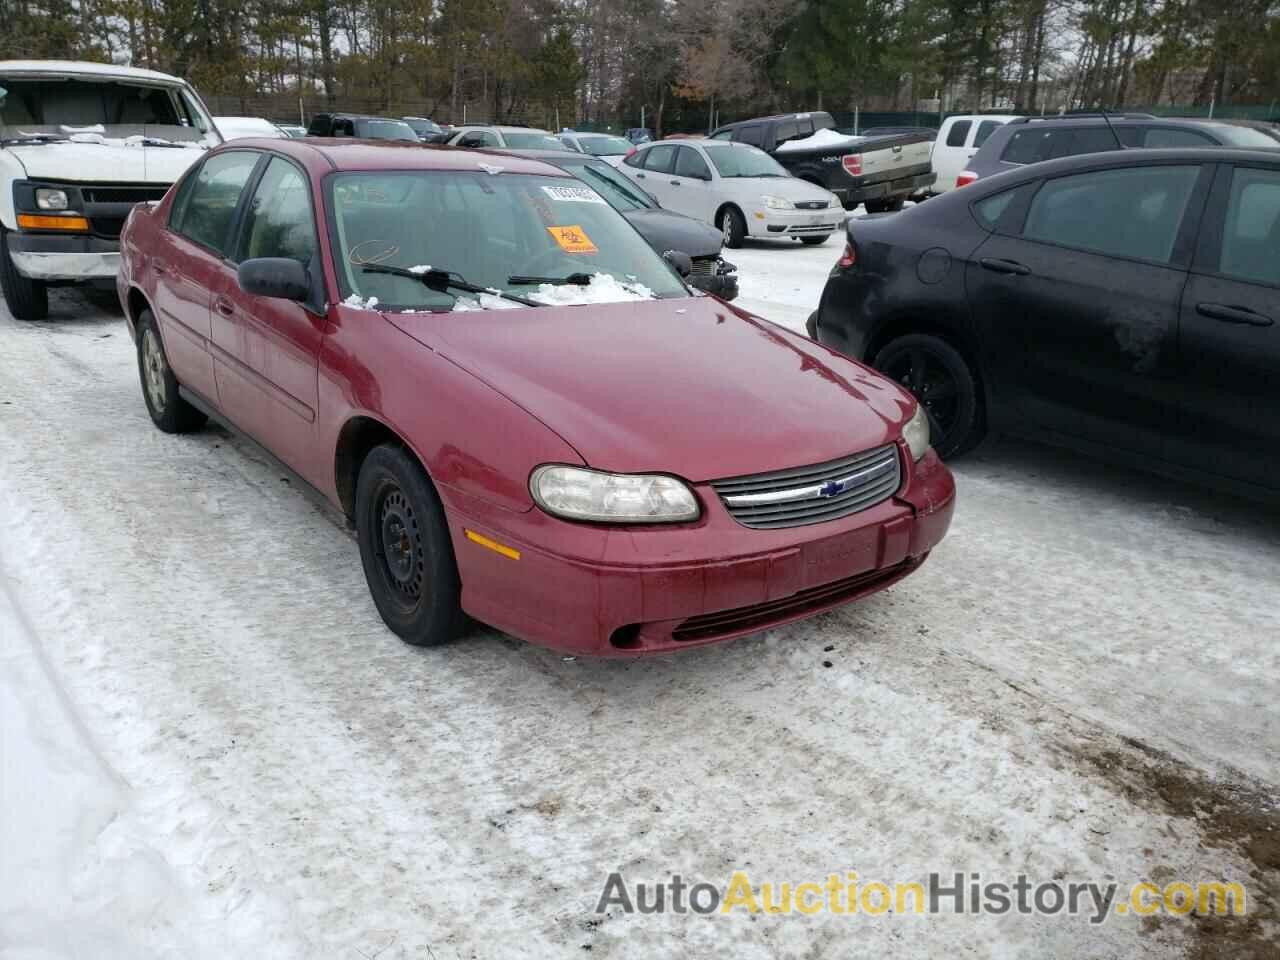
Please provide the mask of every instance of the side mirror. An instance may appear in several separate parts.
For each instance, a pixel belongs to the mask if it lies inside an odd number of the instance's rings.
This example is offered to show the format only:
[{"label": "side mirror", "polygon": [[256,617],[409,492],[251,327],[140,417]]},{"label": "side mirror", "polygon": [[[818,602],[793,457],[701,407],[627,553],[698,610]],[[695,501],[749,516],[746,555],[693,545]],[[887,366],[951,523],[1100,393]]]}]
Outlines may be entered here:
[{"label": "side mirror", "polygon": [[238,270],[238,282],[241,289],[248,293],[259,296],[305,303],[310,298],[311,286],[307,270],[302,264],[292,258],[251,258],[240,264]]},{"label": "side mirror", "polygon": [[673,267],[682,278],[687,278],[692,272],[693,266],[691,257],[682,251],[670,250],[663,254],[664,259]]}]

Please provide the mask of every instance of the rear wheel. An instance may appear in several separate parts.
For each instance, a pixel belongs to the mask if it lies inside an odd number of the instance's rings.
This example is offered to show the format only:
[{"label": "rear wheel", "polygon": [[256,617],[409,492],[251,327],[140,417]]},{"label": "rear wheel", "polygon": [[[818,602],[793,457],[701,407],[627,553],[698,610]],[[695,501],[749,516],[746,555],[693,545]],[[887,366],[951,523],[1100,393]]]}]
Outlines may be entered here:
[{"label": "rear wheel", "polygon": [[978,445],[985,432],[982,402],[975,373],[960,352],[946,340],[930,334],[909,334],[890,341],[874,358],[872,366],[908,389],[922,405],[929,419],[932,445],[943,459],[960,455]]},{"label": "rear wheel", "polygon": [[823,244],[829,239],[830,234],[815,236],[805,236],[800,238],[803,244],[814,246]]},{"label": "rear wheel", "polygon": [[809,338],[816,341],[817,339],[817,327],[818,311],[814,311],[808,316],[806,323],[806,332]]},{"label": "rear wheel", "polygon": [[17,319],[27,321],[43,320],[48,315],[48,297],[46,284],[23,276],[19,273],[10,256],[8,236],[11,232],[0,226],[0,282],[9,311]]},{"label": "rear wheel", "polygon": [[169,365],[153,316],[149,310],[144,310],[139,314],[136,331],[138,367],[145,402],[152,420],[159,429],[167,433],[185,433],[199,428],[207,421],[206,415],[183,399],[179,392],[179,385]]},{"label": "rear wheel", "polygon": [[421,465],[402,446],[386,444],[374,448],[363,461],[357,482],[355,518],[363,568],[375,606],[389,628],[409,644],[425,646],[443,644],[458,637],[465,622],[460,603],[460,579],[442,504]]},{"label": "rear wheel", "polygon": [[745,221],[742,215],[736,208],[728,207],[721,213],[718,225],[722,232],[724,246],[733,249],[741,248],[745,239],[747,230]]}]

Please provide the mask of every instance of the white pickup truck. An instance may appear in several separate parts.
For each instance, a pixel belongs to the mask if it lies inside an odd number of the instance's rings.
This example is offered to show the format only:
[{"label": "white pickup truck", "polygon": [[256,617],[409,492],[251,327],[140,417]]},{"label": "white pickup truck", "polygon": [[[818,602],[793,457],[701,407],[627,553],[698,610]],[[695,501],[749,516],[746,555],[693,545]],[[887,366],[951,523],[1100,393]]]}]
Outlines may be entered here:
[{"label": "white pickup truck", "polygon": [[52,61],[0,61],[0,282],[9,311],[18,319],[37,320],[47,315],[49,286],[86,282],[111,289],[119,262],[118,233],[135,203],[159,200],[172,183],[207,149],[222,142],[207,109],[190,85],[178,78],[153,71],[95,63]]}]

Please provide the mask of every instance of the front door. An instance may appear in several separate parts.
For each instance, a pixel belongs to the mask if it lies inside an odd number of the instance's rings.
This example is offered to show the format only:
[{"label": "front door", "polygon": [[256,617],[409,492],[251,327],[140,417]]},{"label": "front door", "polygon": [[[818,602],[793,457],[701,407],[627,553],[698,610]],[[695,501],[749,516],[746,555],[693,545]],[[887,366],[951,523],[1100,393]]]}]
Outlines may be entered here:
[{"label": "front door", "polygon": [[669,180],[671,203],[663,203],[667,208],[705,222],[712,223],[717,206],[711,187],[712,175],[708,164],[699,151],[687,145],[680,145],[677,150],[673,171]]},{"label": "front door", "polygon": [[[214,293],[212,319],[219,390],[229,415],[266,447],[309,480],[306,467],[315,429],[318,357],[326,325],[321,285],[316,285],[312,303],[305,304],[250,295],[239,287],[235,266],[229,263]],[[271,156],[244,211],[233,258],[235,265],[249,259],[275,257],[299,260],[316,278],[321,267],[309,179],[302,170],[281,156]]]},{"label": "front door", "polygon": [[1269,488],[1280,488],[1280,171],[1275,166],[1221,165],[1213,189],[1181,312],[1181,350],[1184,384],[1181,396],[1180,422],[1172,452],[1174,459],[1190,467]]},{"label": "front door", "polygon": [[1067,437],[1146,455],[1163,456],[1165,436],[1176,414],[1177,317],[1194,235],[1194,222],[1208,182],[1198,163],[1134,168],[1109,168],[1046,180],[1030,198],[1021,228],[1010,234],[996,233],[977,247],[966,266],[966,285],[974,318],[993,348],[994,386],[1030,426]]}]

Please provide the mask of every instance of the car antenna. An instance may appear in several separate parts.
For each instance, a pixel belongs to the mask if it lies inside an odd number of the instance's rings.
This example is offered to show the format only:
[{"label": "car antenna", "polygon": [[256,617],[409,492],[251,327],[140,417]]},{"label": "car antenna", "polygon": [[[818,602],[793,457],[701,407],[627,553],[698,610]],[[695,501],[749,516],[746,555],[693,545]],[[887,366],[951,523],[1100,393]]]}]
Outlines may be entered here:
[{"label": "car antenna", "polygon": [[1108,113],[1105,108],[1100,108],[1100,112],[1109,130],[1116,141],[1118,150],[1124,150],[1125,147],[1112,124]]}]

